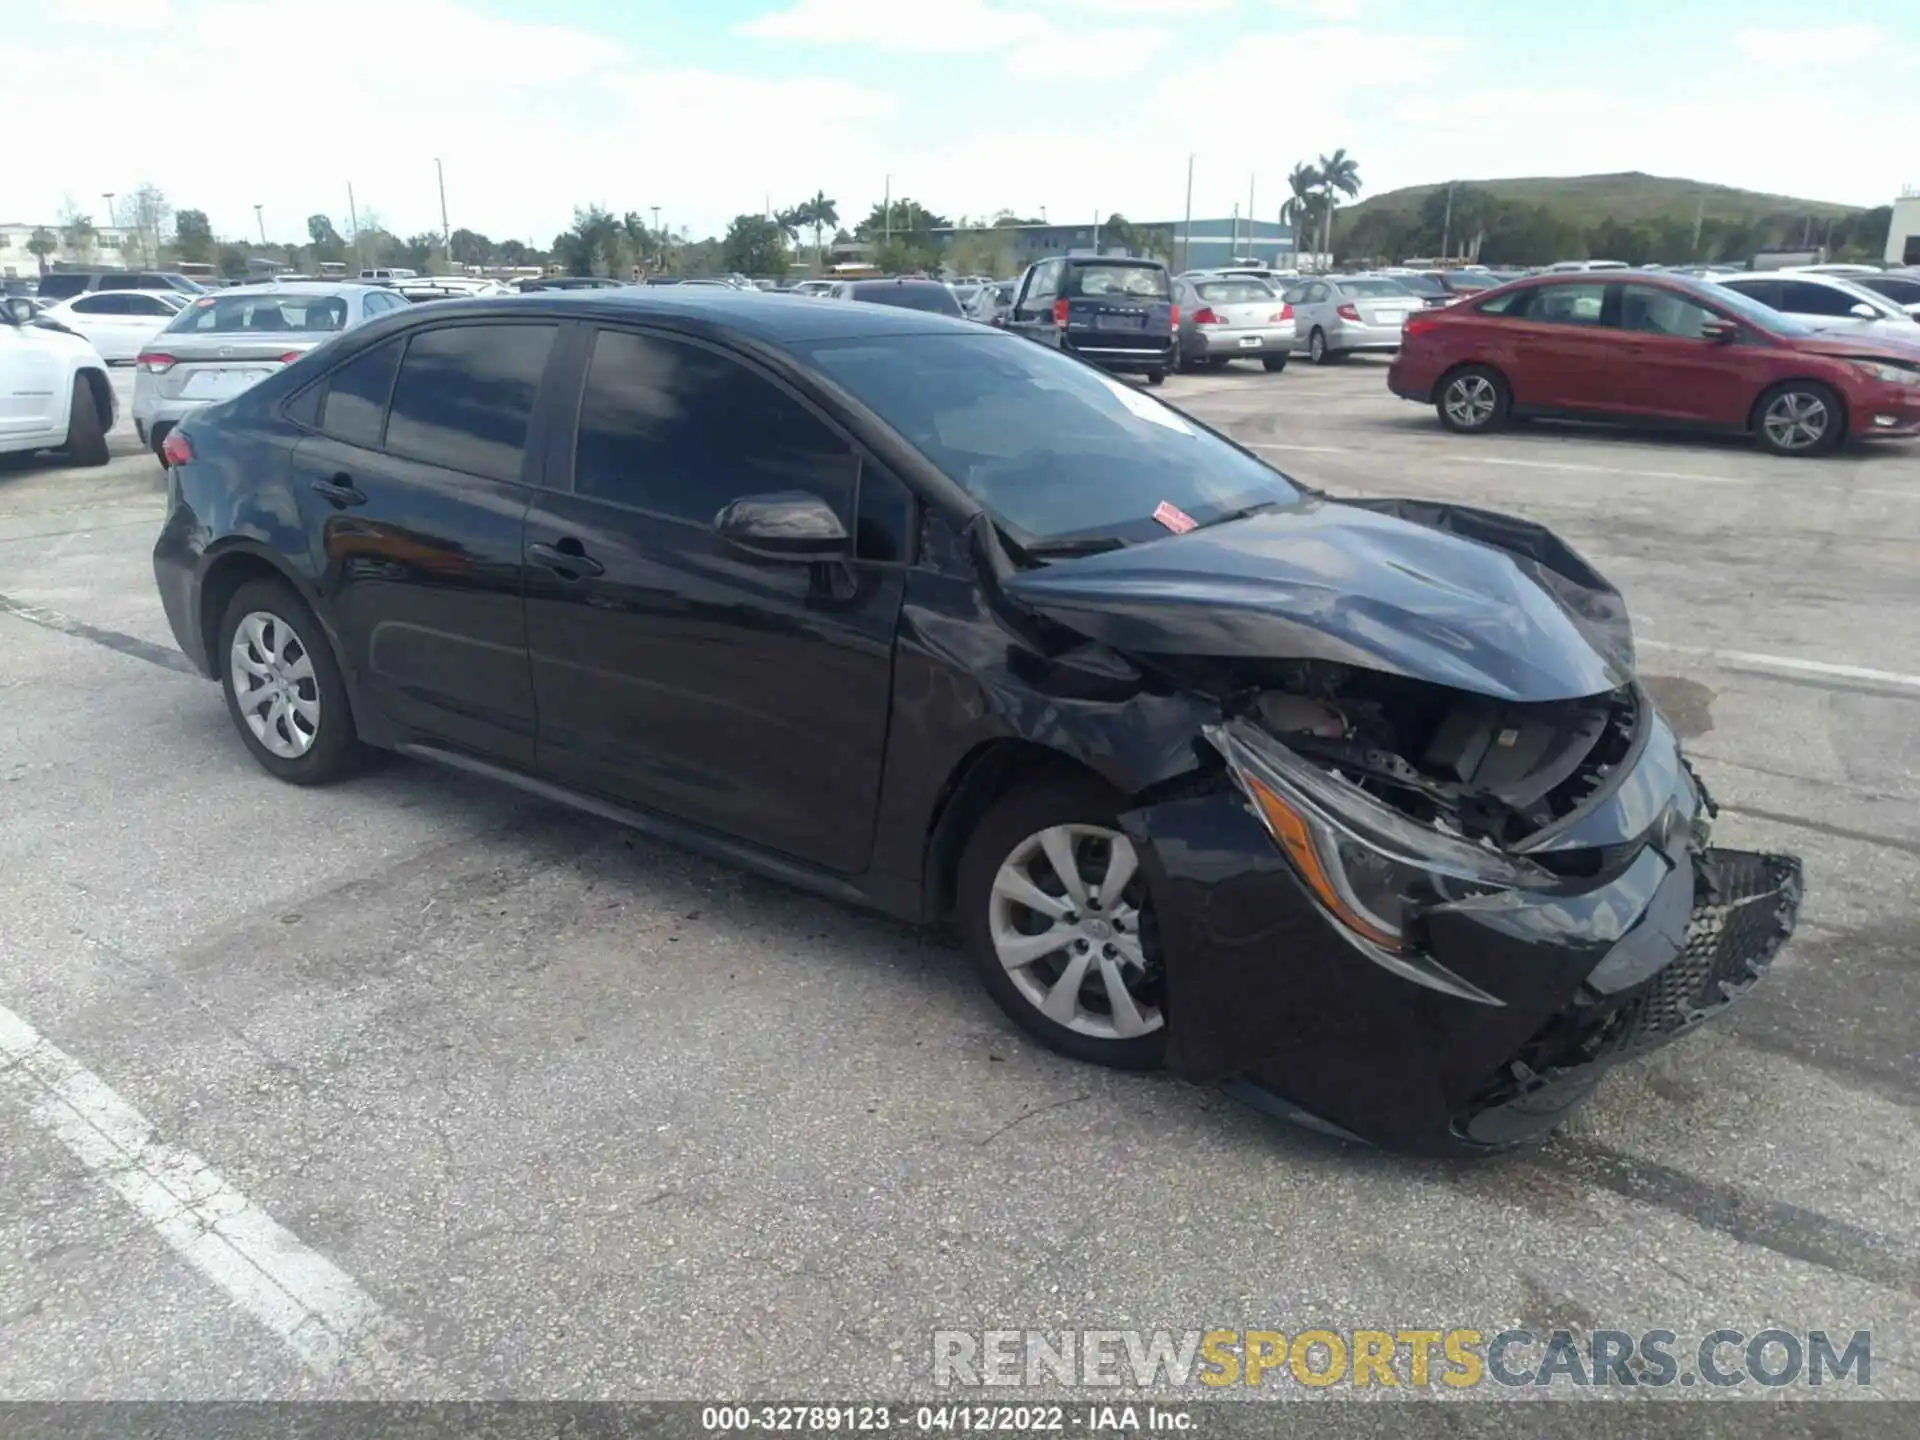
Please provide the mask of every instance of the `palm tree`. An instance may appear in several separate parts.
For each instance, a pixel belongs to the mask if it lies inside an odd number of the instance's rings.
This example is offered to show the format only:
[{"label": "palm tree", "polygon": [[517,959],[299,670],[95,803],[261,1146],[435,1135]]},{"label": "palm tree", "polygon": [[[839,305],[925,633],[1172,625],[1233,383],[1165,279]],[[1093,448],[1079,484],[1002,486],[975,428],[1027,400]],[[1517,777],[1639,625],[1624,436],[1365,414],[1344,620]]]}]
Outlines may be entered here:
[{"label": "palm tree", "polygon": [[59,240],[52,231],[43,226],[35,228],[26,246],[29,252],[35,256],[40,270],[44,274],[48,265],[48,257],[58,252],[60,245]]},{"label": "palm tree", "polygon": [[1281,211],[1281,220],[1292,227],[1295,268],[1299,265],[1301,228],[1313,226],[1320,207],[1320,198],[1317,191],[1321,179],[1320,172],[1311,164],[1302,161],[1294,166],[1288,178],[1290,194]]},{"label": "palm tree", "polygon": [[1331,156],[1321,155],[1318,166],[1319,191],[1325,206],[1322,221],[1324,240],[1323,253],[1331,254],[1331,228],[1338,195],[1355,196],[1361,188],[1357,162],[1342,148],[1337,148]]},{"label": "palm tree", "polygon": [[837,202],[825,195],[822,189],[803,206],[814,235],[817,262],[823,257],[823,234],[827,228],[837,226],[840,218],[837,209]]}]

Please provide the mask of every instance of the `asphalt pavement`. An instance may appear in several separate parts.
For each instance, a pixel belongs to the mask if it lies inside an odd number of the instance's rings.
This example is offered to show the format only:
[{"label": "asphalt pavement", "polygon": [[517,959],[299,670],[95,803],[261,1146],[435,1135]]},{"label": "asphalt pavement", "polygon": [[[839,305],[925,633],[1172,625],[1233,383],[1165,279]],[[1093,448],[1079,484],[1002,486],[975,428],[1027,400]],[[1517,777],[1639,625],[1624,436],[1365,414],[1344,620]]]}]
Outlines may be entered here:
[{"label": "asphalt pavement", "polygon": [[1769,459],[1738,443],[1531,428],[1467,440],[1385,393],[1381,362],[1178,377],[1162,393],[1304,479],[1341,492],[1415,495],[1515,511],[1553,526],[1623,588],[1635,616],[1644,674],[1722,804],[1720,843],[1803,854],[1810,888],[1801,930],[1764,985],[1730,1017],[1615,1075],[1568,1133],[1532,1153],[1442,1165],[1340,1147],[1168,1078],[1109,1074],[1037,1051],[979,994],[952,945],[460,776],[397,760],[344,787],[309,792],[273,783],[242,750],[214,685],[184,672],[154,593],[148,559],[163,505],[158,465],[134,449],[98,471],[19,462],[0,469],[0,1398],[642,1398],[925,1394],[935,1328],[1396,1328],[1873,1331],[1872,1395],[1920,1397],[1914,1322],[1920,1283],[1916,924],[1920,831],[1920,453],[1890,448],[1810,462]]}]

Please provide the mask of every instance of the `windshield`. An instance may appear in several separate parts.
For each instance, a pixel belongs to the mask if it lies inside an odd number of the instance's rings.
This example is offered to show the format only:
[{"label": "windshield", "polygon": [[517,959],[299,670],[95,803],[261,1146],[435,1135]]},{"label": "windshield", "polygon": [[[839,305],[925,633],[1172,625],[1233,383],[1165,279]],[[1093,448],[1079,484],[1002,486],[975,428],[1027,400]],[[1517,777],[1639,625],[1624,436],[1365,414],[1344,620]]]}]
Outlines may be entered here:
[{"label": "windshield", "polygon": [[935,284],[904,285],[900,284],[875,285],[855,288],[851,296],[855,300],[954,316],[963,314],[952,292],[943,285]]},{"label": "windshield", "polygon": [[1255,303],[1275,298],[1275,291],[1262,280],[1250,278],[1233,279],[1197,282],[1194,287],[1200,298],[1212,303]]},{"label": "windshield", "polygon": [[1413,293],[1396,279],[1380,278],[1344,279],[1338,282],[1339,289],[1348,296],[1366,298],[1407,297]]},{"label": "windshield", "polygon": [[1136,543],[1166,536],[1173,527],[1153,516],[1164,505],[1202,525],[1253,506],[1298,504],[1300,493],[1286,477],[1187,421],[1179,412],[1116,378],[1021,338],[987,333],[873,337],[824,341],[799,348],[827,375],[850,391],[1026,542],[1096,540]]},{"label": "windshield", "polygon": [[1714,282],[1693,282],[1699,287],[1687,286],[1700,298],[1767,332],[1793,338],[1809,337],[1818,333],[1812,326],[1762,303],[1730,285]]},{"label": "windshield", "polygon": [[1064,294],[1070,297],[1114,297],[1134,299],[1167,299],[1170,293],[1167,272],[1158,265],[1116,264],[1074,264],[1067,267]]},{"label": "windshield", "polygon": [[1424,296],[1445,296],[1448,292],[1445,286],[1435,279],[1421,275],[1395,277],[1396,283],[1413,293]]},{"label": "windshield", "polygon": [[348,306],[344,298],[330,294],[255,293],[251,294],[210,295],[196,300],[166,327],[167,333],[217,333],[312,332],[333,331],[345,328]]}]

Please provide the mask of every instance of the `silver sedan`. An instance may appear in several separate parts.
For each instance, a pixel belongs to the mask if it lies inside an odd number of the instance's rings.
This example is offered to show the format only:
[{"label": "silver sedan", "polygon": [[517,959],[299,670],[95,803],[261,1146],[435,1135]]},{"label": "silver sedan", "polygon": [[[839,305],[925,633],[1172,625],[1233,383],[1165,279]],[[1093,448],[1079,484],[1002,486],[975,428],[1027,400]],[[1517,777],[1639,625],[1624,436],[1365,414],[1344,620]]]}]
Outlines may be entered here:
[{"label": "silver sedan", "polygon": [[1392,352],[1400,348],[1402,330],[1408,316],[1425,308],[1422,298],[1389,276],[1330,276],[1299,281],[1282,295],[1294,312],[1297,348],[1304,348],[1315,364],[1328,364],[1356,352]]},{"label": "silver sedan", "polygon": [[1236,359],[1258,359],[1268,371],[1284,370],[1295,343],[1296,327],[1292,310],[1268,281],[1255,276],[1200,275],[1184,276],[1175,281],[1174,296],[1180,310],[1176,366],[1184,372],[1203,364],[1220,369]]},{"label": "silver sedan", "polygon": [[238,394],[343,331],[387,311],[408,309],[410,302],[391,288],[341,282],[268,283],[228,288],[194,298],[165,328],[148,340],[138,355],[132,408],[138,435],[161,458],[167,432],[195,410]]}]

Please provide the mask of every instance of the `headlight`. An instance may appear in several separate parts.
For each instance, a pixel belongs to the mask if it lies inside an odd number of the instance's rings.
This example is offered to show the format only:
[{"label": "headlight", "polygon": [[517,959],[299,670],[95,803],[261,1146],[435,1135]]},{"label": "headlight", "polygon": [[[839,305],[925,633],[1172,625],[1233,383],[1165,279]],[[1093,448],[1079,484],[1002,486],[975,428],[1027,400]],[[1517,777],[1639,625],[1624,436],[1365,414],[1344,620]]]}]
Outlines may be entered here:
[{"label": "headlight", "polygon": [[1223,755],[1232,774],[1306,886],[1333,917],[1366,942],[1394,952],[1408,948],[1405,932],[1410,913],[1431,904],[1499,890],[1550,887],[1555,877],[1538,867],[1415,821],[1370,796],[1354,784],[1311,763],[1249,725],[1238,721],[1204,728],[1203,734]]},{"label": "headlight", "polygon": [[1855,359],[1850,362],[1874,378],[1884,383],[1911,386],[1920,386],[1920,368],[1907,368],[1897,364],[1863,359]]}]

